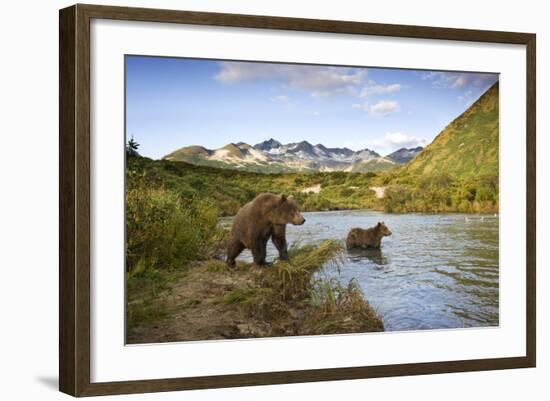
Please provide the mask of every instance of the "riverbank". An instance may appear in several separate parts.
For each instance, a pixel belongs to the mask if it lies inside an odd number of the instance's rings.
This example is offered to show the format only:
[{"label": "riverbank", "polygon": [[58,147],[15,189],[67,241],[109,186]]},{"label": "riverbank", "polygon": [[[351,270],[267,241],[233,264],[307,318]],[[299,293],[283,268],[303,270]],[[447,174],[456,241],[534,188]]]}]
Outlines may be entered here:
[{"label": "riverbank", "polygon": [[289,249],[291,263],[276,261],[273,266],[261,268],[249,263],[238,262],[236,269],[229,269],[222,260],[212,259],[194,263],[182,271],[160,272],[150,276],[135,277],[128,280],[127,342],[133,344],[181,341],[333,334],[384,331],[383,320],[369,304],[360,288],[354,280],[344,283],[334,278],[318,278],[314,275],[324,265],[330,263],[337,264],[342,249],[338,242],[329,240],[318,244]]}]

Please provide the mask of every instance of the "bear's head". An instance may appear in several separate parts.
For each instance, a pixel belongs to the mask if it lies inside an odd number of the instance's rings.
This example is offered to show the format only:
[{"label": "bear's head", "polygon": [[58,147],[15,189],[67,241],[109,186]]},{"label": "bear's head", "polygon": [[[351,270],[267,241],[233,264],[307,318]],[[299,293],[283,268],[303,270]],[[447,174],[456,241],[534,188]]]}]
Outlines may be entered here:
[{"label": "bear's head", "polygon": [[376,227],[379,232],[384,236],[388,236],[392,235],[392,234],[391,230],[387,227],[383,221],[378,223]]},{"label": "bear's head", "polygon": [[280,195],[278,203],[273,215],[273,223],[278,224],[286,224],[301,225],[305,223],[305,219],[301,213],[300,213],[298,205],[292,196],[288,196],[284,195]]}]

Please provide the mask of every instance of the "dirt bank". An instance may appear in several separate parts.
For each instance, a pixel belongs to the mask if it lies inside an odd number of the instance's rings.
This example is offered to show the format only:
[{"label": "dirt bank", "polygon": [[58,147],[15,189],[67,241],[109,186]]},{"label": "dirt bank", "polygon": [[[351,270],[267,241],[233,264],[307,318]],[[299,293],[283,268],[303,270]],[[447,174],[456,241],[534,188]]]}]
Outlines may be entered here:
[{"label": "dirt bank", "polygon": [[142,307],[147,307],[158,312],[148,318],[128,325],[127,343],[148,343],[195,340],[226,339],[383,331],[383,322],[365,299],[360,289],[354,281],[345,284],[332,280],[319,280],[314,278],[314,274],[323,264],[337,259],[341,246],[331,240],[314,247],[309,246],[291,250],[291,263],[277,262],[273,266],[262,268],[240,262],[235,270],[231,270],[220,260],[210,260],[194,264],[183,272],[176,274],[172,283],[153,298],[143,298],[130,294],[130,309],[135,311]]}]

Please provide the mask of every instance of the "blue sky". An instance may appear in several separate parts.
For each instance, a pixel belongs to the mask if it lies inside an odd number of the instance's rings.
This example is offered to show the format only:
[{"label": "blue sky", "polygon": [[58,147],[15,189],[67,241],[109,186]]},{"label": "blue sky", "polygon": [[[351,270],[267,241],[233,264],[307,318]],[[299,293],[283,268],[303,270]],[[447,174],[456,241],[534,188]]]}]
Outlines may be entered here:
[{"label": "blue sky", "polygon": [[346,147],[356,150],[368,148],[385,155],[399,148],[428,145],[441,130],[498,80],[498,74],[410,70],[244,62],[136,56],[126,56],[126,111],[127,137],[133,136],[140,145],[139,151],[142,155],[157,159],[183,146],[201,145],[211,149],[219,148],[230,142],[246,142],[252,145],[272,137],[284,143],[306,140],[314,144],[321,143],[328,147]]}]

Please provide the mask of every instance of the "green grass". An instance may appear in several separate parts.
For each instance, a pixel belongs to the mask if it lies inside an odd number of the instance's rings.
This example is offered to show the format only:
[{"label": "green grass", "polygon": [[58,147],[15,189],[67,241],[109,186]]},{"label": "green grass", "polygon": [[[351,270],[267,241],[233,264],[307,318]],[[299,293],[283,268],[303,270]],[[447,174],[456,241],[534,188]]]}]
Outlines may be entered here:
[{"label": "green grass", "polygon": [[335,334],[345,332],[352,331],[357,322],[361,322],[363,332],[383,331],[384,327],[382,319],[370,305],[364,301],[364,296],[362,291],[355,279],[350,280],[347,285],[343,285],[340,281],[333,279],[326,280],[318,280],[315,284],[311,294],[310,302],[316,307],[316,312],[312,319],[313,326],[311,330],[316,334]]},{"label": "green grass", "polygon": [[216,259],[212,259],[212,260],[205,261],[205,266],[206,264],[207,271],[212,272],[227,272],[227,273],[232,271],[232,268],[229,267],[225,261]]},{"label": "green grass", "polygon": [[126,274],[126,296],[127,300],[126,305],[126,323],[127,327],[134,327],[150,323],[167,316],[169,312],[165,304],[158,299],[160,294],[169,289],[173,283],[184,276],[182,273],[173,271],[164,271],[151,268],[144,268],[142,263],[132,271]]}]

